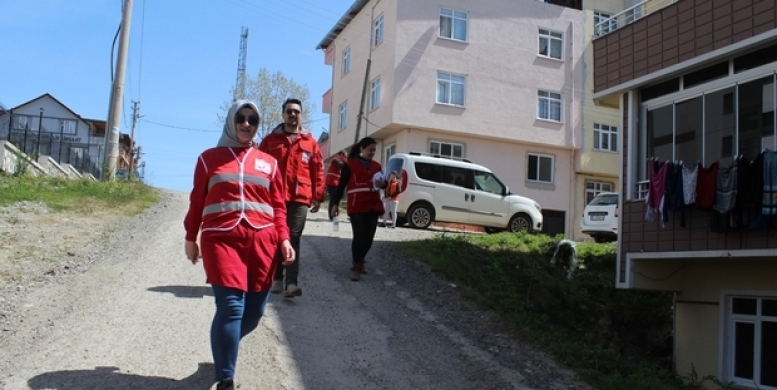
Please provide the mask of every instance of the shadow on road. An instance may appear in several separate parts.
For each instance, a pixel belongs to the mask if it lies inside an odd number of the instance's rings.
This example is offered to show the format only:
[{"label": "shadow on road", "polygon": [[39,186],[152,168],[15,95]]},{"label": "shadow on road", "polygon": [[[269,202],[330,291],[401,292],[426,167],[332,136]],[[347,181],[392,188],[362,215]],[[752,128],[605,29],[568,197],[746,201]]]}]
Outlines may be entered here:
[{"label": "shadow on road", "polygon": [[202,298],[206,296],[213,296],[212,288],[209,286],[182,286],[174,285],[172,286],[157,286],[148,288],[148,291],[166,293],[171,293],[180,298]]},{"label": "shadow on road", "polygon": [[214,369],[212,363],[199,363],[197,371],[184,379],[178,380],[169,378],[149,376],[143,376],[119,372],[119,367],[97,367],[93,370],[73,370],[49,372],[35,376],[27,382],[31,389],[80,390],[109,389],[116,390],[122,389],[187,390],[208,390],[214,383],[212,375]]}]

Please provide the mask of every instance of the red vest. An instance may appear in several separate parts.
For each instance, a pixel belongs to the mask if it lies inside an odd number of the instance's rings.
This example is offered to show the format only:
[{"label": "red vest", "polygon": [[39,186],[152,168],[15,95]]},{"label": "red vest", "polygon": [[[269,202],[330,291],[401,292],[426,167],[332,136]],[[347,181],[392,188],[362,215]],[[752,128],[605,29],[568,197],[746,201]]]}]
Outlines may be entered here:
[{"label": "red vest", "polygon": [[367,212],[373,210],[381,214],[385,213],[379,190],[373,187],[372,179],[375,174],[381,171],[381,167],[379,163],[371,161],[369,169],[355,158],[350,158],[346,163],[349,167],[351,172],[349,181],[347,187],[348,200],[347,201],[347,210],[348,214]]},{"label": "red vest", "polygon": [[270,187],[272,179],[278,173],[277,164],[274,158],[252,147],[245,150],[239,157],[232,148],[215,148],[207,150],[200,156],[208,172],[209,182],[202,214],[202,231],[214,230],[223,231],[231,230],[243,220],[257,229],[274,226],[274,210],[270,202]]},{"label": "red vest", "polygon": [[281,130],[276,130],[266,135],[259,145],[260,150],[269,154],[277,160],[281,172],[284,176],[286,194],[285,198],[287,202],[296,202],[308,205],[314,200],[323,201],[325,186],[324,182],[323,161],[318,144],[310,133],[299,133],[293,140]]},{"label": "red vest", "polygon": [[331,187],[338,187],[339,183],[341,168],[337,166],[335,162],[345,163],[345,158],[339,155],[334,157],[330,162],[326,176],[325,182],[326,186]]}]

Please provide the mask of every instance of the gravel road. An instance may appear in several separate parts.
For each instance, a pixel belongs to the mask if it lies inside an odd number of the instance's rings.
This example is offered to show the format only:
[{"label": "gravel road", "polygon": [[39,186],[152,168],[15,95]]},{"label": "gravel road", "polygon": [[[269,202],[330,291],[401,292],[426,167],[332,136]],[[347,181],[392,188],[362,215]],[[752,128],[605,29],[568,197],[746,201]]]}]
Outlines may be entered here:
[{"label": "gravel road", "polygon": [[[434,276],[422,263],[396,255],[392,242],[427,237],[440,232],[380,228],[367,261],[368,273],[360,282],[349,281],[351,227],[346,222],[334,233],[322,212],[310,215],[302,242],[301,297],[289,299],[273,295],[258,329],[242,341],[236,379],[240,389],[585,389],[572,373],[504,329],[496,318],[468,301],[461,289]],[[3,284],[0,293],[0,389],[149,389],[204,390],[214,388],[208,334],[214,308],[212,294],[200,265],[193,266],[184,258],[182,221],[188,204],[186,193],[166,192],[162,202],[140,215],[121,220],[97,240],[63,254],[45,273]]]}]

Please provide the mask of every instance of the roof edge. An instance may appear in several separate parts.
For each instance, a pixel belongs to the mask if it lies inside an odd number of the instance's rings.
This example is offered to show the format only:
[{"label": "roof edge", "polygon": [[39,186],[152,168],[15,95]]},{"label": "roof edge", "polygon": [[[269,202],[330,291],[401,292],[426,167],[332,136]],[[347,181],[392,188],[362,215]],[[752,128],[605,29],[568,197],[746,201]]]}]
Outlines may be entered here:
[{"label": "roof edge", "polygon": [[355,0],[354,2],[320,42],[316,47],[316,50],[322,49],[326,49],[345,28],[350,22],[364,7],[371,0]]}]

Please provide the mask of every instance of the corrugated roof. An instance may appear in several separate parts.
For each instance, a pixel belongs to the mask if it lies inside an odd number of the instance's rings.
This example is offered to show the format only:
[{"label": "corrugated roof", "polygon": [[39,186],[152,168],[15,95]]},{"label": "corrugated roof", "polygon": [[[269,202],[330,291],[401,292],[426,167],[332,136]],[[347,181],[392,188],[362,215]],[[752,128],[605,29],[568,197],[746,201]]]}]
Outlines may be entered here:
[{"label": "corrugated roof", "polygon": [[346,12],[327,34],[317,46],[315,50],[322,49],[326,49],[334,40],[356,16],[369,1],[370,0],[356,0]]}]

